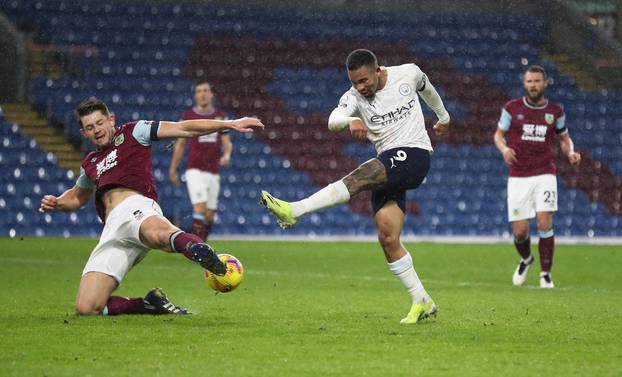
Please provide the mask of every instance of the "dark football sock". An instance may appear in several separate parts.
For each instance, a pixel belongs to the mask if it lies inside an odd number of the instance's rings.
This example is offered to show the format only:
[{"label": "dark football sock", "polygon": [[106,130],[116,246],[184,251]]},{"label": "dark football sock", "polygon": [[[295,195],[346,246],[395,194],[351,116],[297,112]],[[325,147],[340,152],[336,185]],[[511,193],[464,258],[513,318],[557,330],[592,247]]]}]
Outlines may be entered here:
[{"label": "dark football sock", "polygon": [[176,232],[171,234],[170,239],[170,245],[172,250],[176,252],[181,253],[189,259],[194,261],[192,254],[190,251],[191,246],[198,243],[203,243],[203,239],[194,234],[181,231]]},{"label": "dark football sock", "polygon": [[204,225],[205,231],[205,237],[206,241],[207,239],[211,233],[213,225],[214,224],[213,221],[206,221]]},{"label": "dark football sock", "polygon": [[203,220],[195,219],[193,219],[192,226],[192,233],[196,235],[203,240],[206,240],[209,233],[208,227],[206,225]]},{"label": "dark football sock", "polygon": [[539,246],[540,262],[542,272],[550,272],[552,267],[555,243],[554,239],[554,235],[552,230],[546,232],[540,232]]},{"label": "dark football sock", "polygon": [[146,314],[150,312],[145,308],[143,298],[132,298],[115,296],[111,296],[108,300],[106,305],[102,313],[104,315],[134,314]]},{"label": "dark football sock", "polygon": [[530,257],[531,253],[531,244],[530,237],[527,237],[527,238],[521,241],[519,241],[515,239],[514,242],[516,249],[520,256],[525,260],[526,260]]}]

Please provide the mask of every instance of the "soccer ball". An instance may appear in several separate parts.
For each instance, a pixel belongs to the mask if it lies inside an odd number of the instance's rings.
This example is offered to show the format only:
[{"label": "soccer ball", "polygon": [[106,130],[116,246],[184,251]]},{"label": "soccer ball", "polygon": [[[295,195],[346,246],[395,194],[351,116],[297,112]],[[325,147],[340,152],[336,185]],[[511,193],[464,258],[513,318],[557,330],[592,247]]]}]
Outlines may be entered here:
[{"label": "soccer ball", "polygon": [[233,290],[239,286],[243,279],[244,271],[243,266],[239,260],[233,256],[228,254],[219,254],[219,259],[227,265],[227,273],[223,276],[219,276],[205,270],[205,280],[210,287],[216,291],[225,293]]}]

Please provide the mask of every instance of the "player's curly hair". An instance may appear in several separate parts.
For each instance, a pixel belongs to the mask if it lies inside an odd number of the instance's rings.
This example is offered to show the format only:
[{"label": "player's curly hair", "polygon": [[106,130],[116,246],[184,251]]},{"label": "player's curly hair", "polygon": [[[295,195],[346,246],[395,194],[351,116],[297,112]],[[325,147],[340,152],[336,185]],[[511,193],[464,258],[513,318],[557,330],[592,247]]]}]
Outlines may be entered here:
[{"label": "player's curly hair", "polygon": [[106,104],[101,100],[95,97],[90,97],[79,104],[74,113],[81,127],[82,125],[81,118],[85,116],[89,115],[96,111],[101,111],[102,114],[106,116],[110,113]]},{"label": "player's curly hair", "polygon": [[375,68],[378,64],[377,59],[375,55],[372,51],[365,49],[357,49],[351,52],[350,52],[346,60],[346,65],[348,70],[351,71],[356,70],[363,66],[368,67]]}]

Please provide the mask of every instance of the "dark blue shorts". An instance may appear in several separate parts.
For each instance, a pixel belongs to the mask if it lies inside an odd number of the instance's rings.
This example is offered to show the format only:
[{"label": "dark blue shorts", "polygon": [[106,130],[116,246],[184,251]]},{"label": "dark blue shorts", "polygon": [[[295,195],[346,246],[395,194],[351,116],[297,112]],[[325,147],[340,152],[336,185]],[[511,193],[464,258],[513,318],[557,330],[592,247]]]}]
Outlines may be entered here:
[{"label": "dark blue shorts", "polygon": [[372,192],[372,208],[375,215],[387,202],[392,200],[396,201],[401,210],[406,214],[406,191],[412,189],[419,187],[425,178],[430,168],[430,151],[418,148],[394,148],[381,153],[377,158],[384,164],[387,174],[388,180],[388,184],[385,189]]}]

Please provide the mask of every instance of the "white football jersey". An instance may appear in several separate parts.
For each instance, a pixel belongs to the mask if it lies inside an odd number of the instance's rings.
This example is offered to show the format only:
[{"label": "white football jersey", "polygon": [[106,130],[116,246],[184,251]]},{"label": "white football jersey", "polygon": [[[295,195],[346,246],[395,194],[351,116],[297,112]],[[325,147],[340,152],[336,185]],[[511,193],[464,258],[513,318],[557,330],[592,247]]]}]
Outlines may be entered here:
[{"label": "white football jersey", "polygon": [[426,82],[426,76],[416,64],[403,64],[405,65],[387,67],[387,81],[384,87],[375,93],[374,97],[370,99],[363,96],[352,86],[341,98],[336,110],[339,115],[350,117],[359,117],[368,129],[368,138],[374,145],[378,154],[390,149],[402,147],[415,147],[431,151],[433,150],[429,136],[425,128],[425,124],[417,90],[423,88]]}]

